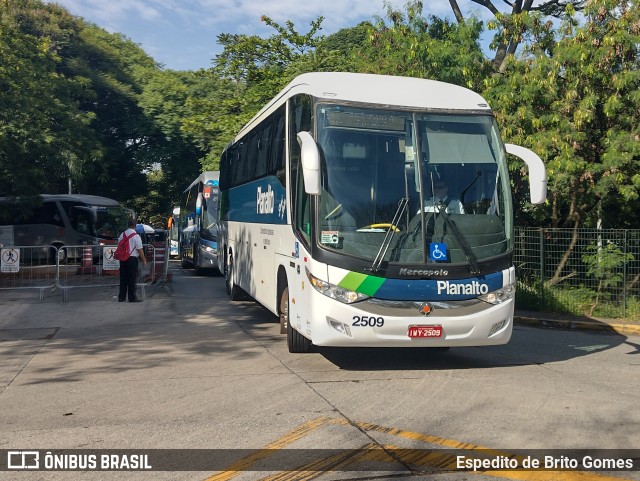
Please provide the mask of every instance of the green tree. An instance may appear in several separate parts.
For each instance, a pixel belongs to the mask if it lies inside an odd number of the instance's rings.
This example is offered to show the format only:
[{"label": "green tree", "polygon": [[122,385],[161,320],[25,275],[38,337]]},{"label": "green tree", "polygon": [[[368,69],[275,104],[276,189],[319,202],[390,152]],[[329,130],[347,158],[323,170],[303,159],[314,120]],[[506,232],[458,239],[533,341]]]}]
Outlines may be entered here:
[{"label": "green tree", "polygon": [[44,192],[67,192],[69,178],[74,192],[105,195],[124,202],[133,202],[137,208],[150,212],[155,208],[168,213],[188,179],[199,171],[197,160],[204,154],[181,129],[182,118],[186,113],[186,77],[163,71],[139,46],[120,34],[111,34],[70,14],[60,6],[35,0],[17,0],[0,3],[0,49],[3,61],[0,67],[0,87],[4,93],[0,100],[0,172],[5,180],[2,195],[22,196]]},{"label": "green tree", "polygon": [[232,139],[243,124],[244,119],[250,118],[244,110],[245,100],[242,94],[244,90],[243,84],[227,79],[222,79],[214,69],[195,72],[189,86],[188,93],[185,103],[185,114],[181,121],[181,132],[190,138],[203,154],[199,158],[202,171],[219,169],[219,157],[226,144]]},{"label": "green tree", "polygon": [[91,192],[123,201],[148,188],[145,172],[151,169],[159,155],[159,133],[152,118],[146,115],[139,104],[139,97],[143,87],[136,77],[143,70],[153,71],[158,68],[154,61],[132,42],[119,34],[111,34],[93,25],[84,23],[68,45],[61,46],[60,53],[63,59],[59,70],[66,78],[82,80],[86,86],[86,92],[79,93],[78,98],[80,110],[93,113],[92,129],[102,148],[102,157],[97,161],[86,163],[76,183],[77,191],[86,193]]},{"label": "green tree", "polygon": [[[553,49],[541,49],[536,43],[530,46],[530,54],[524,61],[508,61],[505,76],[494,76],[488,81],[485,96],[489,98],[498,116],[507,140],[531,147],[546,161],[549,187],[547,217],[553,227],[573,227],[573,239],[548,284],[560,282],[567,261],[577,242],[579,227],[637,227],[640,186],[640,175],[637,168],[640,157],[640,71],[638,46],[640,42],[640,5],[638,0],[591,0],[584,8],[585,21],[580,25],[573,15],[568,16],[557,33],[559,38]],[[623,221],[616,215],[604,215],[604,208],[625,203],[636,205],[635,214]],[[516,197],[522,205],[525,197],[516,189]]]},{"label": "green tree", "polygon": [[[544,16],[549,16],[559,18],[563,17],[567,8],[574,10],[581,10],[587,1],[581,0],[566,1],[560,0],[547,0],[534,6],[534,0],[524,0],[504,1],[508,8],[500,11],[491,0],[470,0],[474,3],[488,10],[494,16],[494,20],[491,24],[493,29],[497,30],[491,45],[495,52],[492,62],[494,70],[504,72],[507,59],[515,54],[525,37],[532,27],[532,22],[538,22]],[[457,0],[448,0],[458,23],[463,24],[467,22],[460,8]]]},{"label": "green tree", "polygon": [[613,243],[608,243],[604,246],[600,245],[591,245],[586,247],[586,253],[582,255],[582,260],[587,267],[586,274],[594,277],[598,281],[597,292],[594,300],[592,298],[592,304],[588,315],[592,316],[605,290],[620,285],[624,280],[622,268],[625,264],[634,260],[633,254],[623,252],[618,246]]},{"label": "green tree", "polygon": [[[261,20],[277,32],[266,38],[255,36],[223,34],[218,37],[218,41],[223,47],[223,52],[216,57],[213,69],[200,73],[200,82],[196,83],[194,94],[189,96],[187,103],[190,114],[184,119],[183,130],[194,138],[201,148],[207,148],[208,154],[201,161],[204,170],[214,170],[218,168],[220,155],[224,147],[235,135],[271,98],[296,76],[304,72],[342,69],[345,58],[331,48],[332,44],[323,45],[324,37],[319,35],[323,18],[319,18],[311,22],[309,31],[305,34],[298,33],[293,23],[288,21],[282,26],[264,15]],[[206,91],[201,87],[209,87]]]},{"label": "green tree", "polygon": [[197,142],[186,133],[183,128],[184,119],[190,114],[187,104],[190,95],[195,94],[193,87],[196,75],[192,72],[180,72],[169,70],[150,69],[143,72],[145,78],[138,102],[147,117],[152,119],[155,126],[154,136],[157,146],[154,150],[154,164],[147,170],[148,196],[138,196],[137,207],[148,218],[153,214],[152,210],[162,213],[161,218],[167,217],[173,206],[179,203],[181,193],[186,187],[200,172],[199,160],[207,151],[198,147]]},{"label": "green tree", "polygon": [[27,0],[0,3],[0,91],[4,92],[0,98],[0,176],[3,180],[0,195],[11,196],[26,196],[40,193],[66,191],[68,177],[75,177],[82,169],[87,158],[100,158],[101,149],[90,125],[95,118],[94,113],[80,110],[76,94],[86,86],[82,79],[69,79],[61,75],[58,70],[62,61],[56,46],[68,42],[77,24],[65,11],[54,6],[47,10],[39,10],[40,3]]},{"label": "green tree", "polygon": [[351,60],[360,53],[363,47],[367,46],[369,41],[370,31],[374,25],[369,21],[364,21],[354,27],[344,28],[332,34],[328,35],[321,40],[321,47],[327,51],[331,52],[345,62],[345,67],[339,70],[351,70]]},{"label": "green tree", "polygon": [[480,22],[472,20],[458,24],[433,16],[423,17],[422,12],[422,2],[413,0],[405,4],[405,11],[394,10],[390,4],[386,3],[386,19],[378,18],[369,34],[369,43],[359,55],[358,70],[371,73],[429,78],[461,85],[475,90],[481,86],[484,79],[491,71],[490,64],[485,58],[480,47],[479,42],[482,26]]},{"label": "green tree", "polygon": [[638,45],[640,41],[640,5],[637,0],[592,0],[585,8],[586,22],[580,26],[572,16],[568,18],[558,32],[560,37],[552,51],[544,51],[532,45],[532,55],[524,61],[509,63],[506,76],[495,76],[488,80],[486,94],[498,114],[507,140],[532,147],[546,162],[549,178],[549,197],[551,222],[553,226],[595,226],[602,217],[602,202],[621,199],[627,202],[637,202],[640,191],[640,177],[637,166],[640,155],[640,78]]}]

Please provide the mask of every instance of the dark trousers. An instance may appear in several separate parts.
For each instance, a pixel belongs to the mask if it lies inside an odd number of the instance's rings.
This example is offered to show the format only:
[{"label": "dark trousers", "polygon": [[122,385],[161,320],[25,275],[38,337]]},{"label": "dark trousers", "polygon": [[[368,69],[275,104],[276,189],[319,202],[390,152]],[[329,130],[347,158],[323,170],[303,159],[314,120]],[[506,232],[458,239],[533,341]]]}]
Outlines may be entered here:
[{"label": "dark trousers", "polygon": [[120,261],[120,282],[119,295],[118,297],[119,301],[123,301],[127,299],[127,294],[129,302],[136,299],[136,284],[138,272],[138,257],[131,256],[125,261]]}]

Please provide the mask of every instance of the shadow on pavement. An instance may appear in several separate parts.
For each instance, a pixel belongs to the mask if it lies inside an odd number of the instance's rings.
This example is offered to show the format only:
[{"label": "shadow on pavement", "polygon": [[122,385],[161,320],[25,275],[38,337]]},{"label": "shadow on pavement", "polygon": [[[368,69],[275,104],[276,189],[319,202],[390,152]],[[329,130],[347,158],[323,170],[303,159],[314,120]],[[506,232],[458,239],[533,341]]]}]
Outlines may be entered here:
[{"label": "shadow on pavement", "polygon": [[[504,346],[457,348],[446,350],[418,348],[397,349],[377,348],[316,348],[312,354],[288,354],[286,336],[280,334],[277,318],[253,301],[231,302],[226,295],[223,278],[215,275],[196,276],[193,272],[174,269],[173,296],[161,290],[151,294],[147,301],[139,304],[118,303],[103,295],[102,301],[88,302],[93,298],[87,294],[66,304],[46,303],[28,304],[24,302],[8,307],[14,317],[0,322],[0,330],[12,331],[0,345],[0,353],[7,352],[15,356],[33,351],[35,343],[42,345],[40,353],[49,353],[46,364],[30,364],[30,374],[24,383],[62,382],[77,381],[101,373],[134,373],[144,370],[169,368],[182,365],[186,357],[196,354],[190,369],[204,369],[221,352],[243,366],[277,357],[298,356],[301,363],[318,355],[340,369],[355,371],[467,369],[546,364],[598,353],[626,343],[638,350],[638,346],[628,342],[626,337],[615,333],[552,329],[540,329],[517,325],[510,343]],[[30,329],[39,329],[42,335],[36,339],[19,336]]]}]

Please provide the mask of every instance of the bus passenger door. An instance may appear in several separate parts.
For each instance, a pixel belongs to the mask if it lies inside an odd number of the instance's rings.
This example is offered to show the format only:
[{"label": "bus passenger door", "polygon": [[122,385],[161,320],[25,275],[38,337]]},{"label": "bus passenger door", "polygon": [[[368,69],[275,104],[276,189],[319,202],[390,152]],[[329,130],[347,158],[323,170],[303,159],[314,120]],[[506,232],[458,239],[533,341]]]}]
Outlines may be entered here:
[{"label": "bus passenger door", "polygon": [[277,225],[269,224],[260,224],[257,239],[257,245],[255,249],[254,258],[258,265],[256,271],[256,291],[258,299],[263,305],[271,310],[275,309],[274,301],[276,296],[275,289],[277,269],[275,263],[276,236],[275,236]]}]

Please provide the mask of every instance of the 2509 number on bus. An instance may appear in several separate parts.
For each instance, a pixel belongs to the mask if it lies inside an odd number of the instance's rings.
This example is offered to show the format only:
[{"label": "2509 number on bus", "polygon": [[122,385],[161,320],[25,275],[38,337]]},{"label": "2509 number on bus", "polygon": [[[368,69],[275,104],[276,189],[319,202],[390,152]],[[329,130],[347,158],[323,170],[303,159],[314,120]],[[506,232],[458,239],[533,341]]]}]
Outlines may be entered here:
[{"label": "2509 number on bus", "polygon": [[367,327],[383,327],[385,321],[383,317],[369,316],[353,316],[353,321],[352,326]]}]

